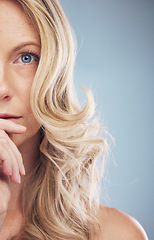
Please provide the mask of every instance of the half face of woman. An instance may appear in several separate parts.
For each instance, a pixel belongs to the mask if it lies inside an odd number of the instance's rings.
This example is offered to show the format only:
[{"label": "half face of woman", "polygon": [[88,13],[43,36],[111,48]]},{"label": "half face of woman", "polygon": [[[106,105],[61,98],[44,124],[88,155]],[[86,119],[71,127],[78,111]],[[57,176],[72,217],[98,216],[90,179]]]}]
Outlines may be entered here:
[{"label": "half face of woman", "polygon": [[2,122],[6,121],[5,123],[12,121],[16,124],[22,125],[26,127],[26,132],[22,134],[10,134],[10,137],[17,146],[37,135],[39,129],[39,125],[33,115],[30,105],[30,94],[31,88],[35,74],[38,65],[40,52],[40,40],[38,35],[32,24],[20,5],[17,1],[11,0],[0,0],[0,129]]}]

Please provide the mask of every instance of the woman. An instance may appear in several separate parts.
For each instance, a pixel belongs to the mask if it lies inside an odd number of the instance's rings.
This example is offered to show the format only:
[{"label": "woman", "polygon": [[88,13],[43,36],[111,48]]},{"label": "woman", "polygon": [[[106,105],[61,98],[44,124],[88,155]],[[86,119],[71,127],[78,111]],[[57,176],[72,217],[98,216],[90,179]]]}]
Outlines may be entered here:
[{"label": "woman", "polygon": [[97,136],[99,125],[96,120],[90,122],[89,118],[93,115],[94,109],[93,97],[90,91],[86,91],[87,97],[87,104],[82,111],[78,105],[74,95],[72,79],[75,51],[73,37],[67,20],[57,0],[0,0],[0,161],[1,165],[0,184],[0,240],[13,239],[53,239],[80,239],[84,240],[89,239],[108,240],[112,239],[139,240],[147,239],[145,232],[139,224],[130,217],[116,210],[99,205],[99,197],[97,183],[99,183],[99,158],[103,153],[103,167],[107,149],[107,141]]}]

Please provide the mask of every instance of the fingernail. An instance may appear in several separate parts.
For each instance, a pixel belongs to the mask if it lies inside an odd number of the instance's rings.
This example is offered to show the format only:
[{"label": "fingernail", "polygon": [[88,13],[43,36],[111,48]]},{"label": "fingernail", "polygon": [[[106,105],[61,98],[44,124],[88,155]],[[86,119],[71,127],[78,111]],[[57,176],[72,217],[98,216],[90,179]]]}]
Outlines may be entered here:
[{"label": "fingernail", "polygon": [[21,178],[19,174],[18,176],[18,182],[20,185],[21,182]]},{"label": "fingernail", "polygon": [[21,174],[24,175],[25,175],[25,169],[23,163],[20,168]]}]

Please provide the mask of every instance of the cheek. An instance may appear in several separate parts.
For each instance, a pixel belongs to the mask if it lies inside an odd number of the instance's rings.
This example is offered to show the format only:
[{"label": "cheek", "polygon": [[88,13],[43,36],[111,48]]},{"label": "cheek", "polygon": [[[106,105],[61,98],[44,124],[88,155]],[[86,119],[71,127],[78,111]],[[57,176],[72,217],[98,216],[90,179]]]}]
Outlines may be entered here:
[{"label": "cheek", "polygon": [[29,65],[28,64],[23,66],[19,64],[20,65],[16,65],[15,64],[14,69],[16,73],[20,78],[24,80],[24,79],[28,81],[32,81],[30,80],[33,79],[35,75],[38,65],[38,63],[33,63],[35,64]]},{"label": "cheek", "polygon": [[13,83],[14,92],[15,92],[18,97],[19,95],[19,97],[23,104],[23,107],[28,105],[30,101],[30,95],[32,86],[36,71],[37,68],[31,67],[23,67],[15,66],[14,69],[13,73],[14,85]]},{"label": "cheek", "polygon": [[32,133],[38,131],[40,127],[40,125],[35,118],[31,110],[30,110],[28,114],[25,119],[25,124],[27,128],[27,132],[28,130],[32,132]]},{"label": "cheek", "polygon": [[34,117],[33,113],[32,112],[28,112],[30,113],[25,116],[24,117],[21,123],[20,124],[26,127],[26,132],[22,134],[13,134],[10,136],[12,140],[16,145],[18,147],[19,147],[25,143],[28,142],[26,143],[31,142],[29,143],[33,144],[33,139],[36,139],[36,135],[38,139],[39,137],[38,141],[40,141],[39,138],[40,140],[39,128],[40,130],[40,125]]},{"label": "cheek", "polygon": [[25,117],[30,117],[32,114],[32,112],[30,104],[31,89],[33,81],[33,78],[28,78],[30,79],[20,79],[23,81],[18,81],[18,85],[16,81],[16,86],[14,86],[14,93],[16,90],[16,100],[20,106],[21,109],[22,107],[22,111]]},{"label": "cheek", "polygon": [[34,134],[39,130],[40,126],[40,125],[36,119],[32,111],[30,103],[30,94],[31,88],[30,86],[28,90],[28,86],[26,90],[23,94],[20,94],[20,100],[21,106],[20,104],[20,109],[22,109],[22,114],[21,114],[23,118],[21,124],[25,126],[27,128],[26,133],[26,135],[32,135]]}]

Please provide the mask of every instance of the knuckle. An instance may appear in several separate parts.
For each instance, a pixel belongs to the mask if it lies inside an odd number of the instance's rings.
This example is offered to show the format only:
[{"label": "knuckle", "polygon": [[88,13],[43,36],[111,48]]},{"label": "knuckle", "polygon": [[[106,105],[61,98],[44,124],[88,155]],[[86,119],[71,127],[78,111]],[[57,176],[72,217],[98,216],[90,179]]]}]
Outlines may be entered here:
[{"label": "knuckle", "polygon": [[7,152],[3,150],[1,152],[1,147],[0,150],[0,157],[1,165],[4,160],[6,162],[8,159],[8,153]]},{"label": "knuckle", "polygon": [[7,139],[3,137],[3,139],[1,136],[0,141],[0,143],[3,144],[7,144],[8,142],[8,140]]},{"label": "knuckle", "polygon": [[4,130],[0,130],[0,144],[8,144],[9,138],[9,137],[5,131]]},{"label": "knuckle", "polygon": [[0,139],[2,137],[6,137],[6,135],[7,135],[5,131],[0,129]]}]

